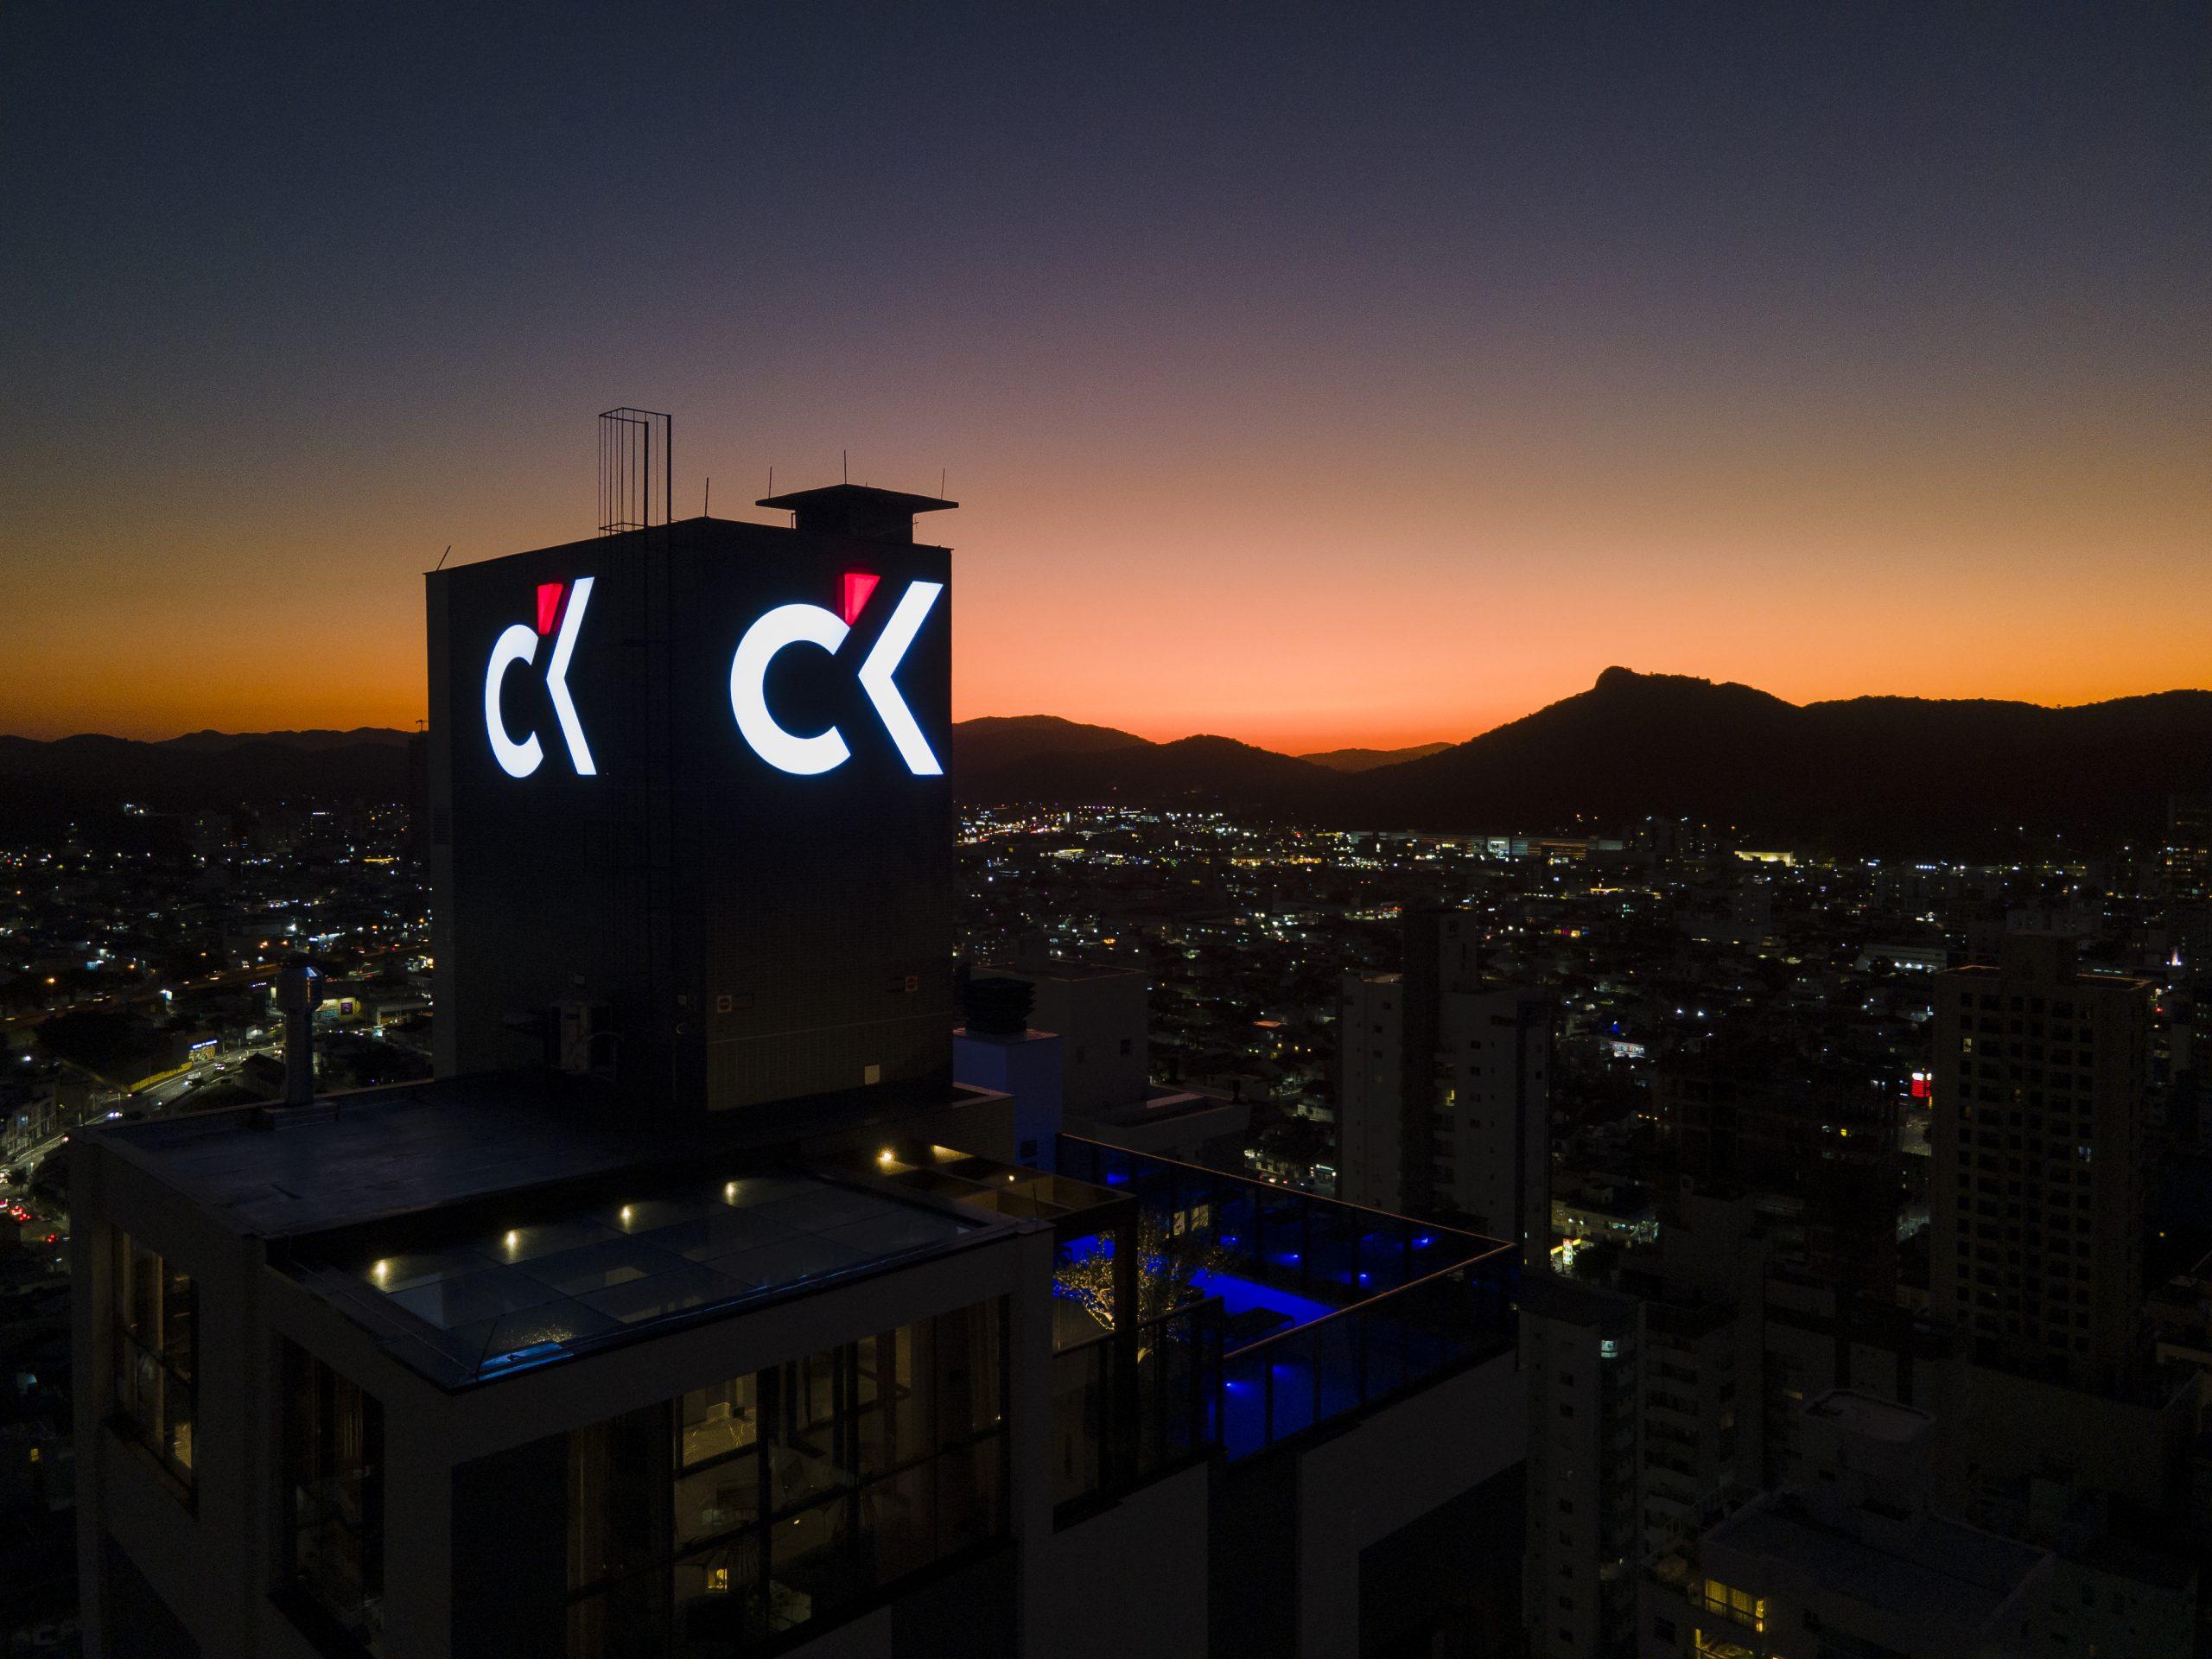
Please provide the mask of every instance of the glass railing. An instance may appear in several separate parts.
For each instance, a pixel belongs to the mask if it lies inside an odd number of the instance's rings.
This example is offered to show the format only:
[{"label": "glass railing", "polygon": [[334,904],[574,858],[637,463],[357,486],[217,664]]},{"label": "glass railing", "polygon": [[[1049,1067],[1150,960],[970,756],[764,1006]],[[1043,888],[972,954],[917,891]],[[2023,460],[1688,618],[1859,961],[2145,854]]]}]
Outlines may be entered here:
[{"label": "glass railing", "polygon": [[1219,1299],[1208,1298],[1138,1325],[1133,1351],[1109,1332],[1059,1351],[1053,1359],[1053,1500],[1057,1509],[1128,1489],[1221,1442],[1223,1319]]},{"label": "glass railing", "polygon": [[1511,1347],[1512,1332],[1507,1258],[1458,1264],[1305,1325],[1235,1350],[1224,1357],[1223,1444],[1230,1459],[1245,1457]]},{"label": "glass railing", "polygon": [[[1275,1296],[1299,1299],[1282,1304],[1302,1322],[1312,1312],[1348,1306],[1427,1277],[1442,1268],[1482,1258],[1510,1255],[1510,1247],[1495,1239],[1069,1135],[1056,1138],[1059,1173],[1128,1195],[1172,1237],[1201,1235],[1214,1257],[1213,1273]],[[1224,1297],[1232,1322],[1242,1310],[1234,1294]]]},{"label": "glass railing", "polygon": [[[1178,1261],[1204,1260],[1194,1278],[1206,1300],[1165,1314],[1157,1337],[1141,1334],[1137,1382],[1120,1385],[1126,1403],[1115,1411],[1115,1336],[1103,1334],[1057,1356],[1058,1495],[1065,1501],[1112,1489],[1141,1467],[1148,1447],[1167,1460],[1198,1446],[1218,1445],[1234,1460],[1275,1446],[1512,1346],[1514,1256],[1510,1245],[1491,1238],[1274,1186],[1269,1184],[1064,1134],[1057,1141],[1060,1173],[1134,1197],[1154,1236],[1173,1239]],[[1116,1433],[1135,1436],[1136,1452],[1116,1451]],[[1095,1437],[1091,1446],[1080,1445],[1079,1424]]]}]

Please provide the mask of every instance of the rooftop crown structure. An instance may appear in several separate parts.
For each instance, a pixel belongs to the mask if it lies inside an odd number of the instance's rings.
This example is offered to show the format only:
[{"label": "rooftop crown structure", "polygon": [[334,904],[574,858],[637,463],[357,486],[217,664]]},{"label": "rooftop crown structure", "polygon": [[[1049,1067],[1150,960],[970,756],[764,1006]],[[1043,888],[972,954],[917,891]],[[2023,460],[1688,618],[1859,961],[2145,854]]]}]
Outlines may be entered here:
[{"label": "rooftop crown structure", "polygon": [[547,1046],[565,1067],[612,1077],[639,1109],[722,1110],[805,1094],[950,1077],[951,804],[946,777],[952,602],[947,551],[912,541],[912,516],[953,502],[842,485],[766,500],[794,512],[793,528],[696,518],[442,570],[427,578],[431,681],[432,864],[441,1071],[474,1073],[532,1061]]}]

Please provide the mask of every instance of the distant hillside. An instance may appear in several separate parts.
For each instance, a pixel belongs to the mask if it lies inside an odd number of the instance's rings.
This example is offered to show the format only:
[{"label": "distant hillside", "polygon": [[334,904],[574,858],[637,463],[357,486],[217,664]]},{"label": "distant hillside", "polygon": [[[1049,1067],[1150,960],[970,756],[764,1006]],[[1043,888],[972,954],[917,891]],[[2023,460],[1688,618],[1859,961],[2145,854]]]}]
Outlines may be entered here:
[{"label": "distant hillside", "polygon": [[[1866,697],[1798,706],[1747,686],[1610,668],[1588,690],[1459,745],[1409,752],[1344,751],[1295,758],[1213,735],[1156,743],[1122,731],[1046,716],[996,717],[959,722],[952,736],[951,780],[963,800],[1218,805],[1350,827],[1474,831],[1615,830],[1655,813],[1737,826],[1748,837],[1871,853],[1958,853],[2018,845],[2019,836],[2075,836],[2092,846],[2160,835],[2171,792],[2212,791],[2212,691],[2179,690],[2064,709],[1996,701]],[[288,798],[402,799],[406,792],[406,733],[373,728],[255,734],[199,734],[156,744],[87,735],[48,742],[0,736],[0,835],[131,801],[168,810]]]},{"label": "distant hillside", "polygon": [[2212,692],[2187,690],[2063,709],[1995,701],[1872,697],[1796,706],[1746,686],[1609,668],[1590,690],[1435,755],[1365,775],[1357,797],[1335,810],[1380,827],[1566,827],[1578,817],[1618,826],[1649,814],[1691,816],[1769,838],[1868,850],[1926,850],[1999,845],[2019,833],[2075,835],[2093,842],[2159,834],[2169,793],[2212,787]]},{"label": "distant hillside", "polygon": [[1336,775],[1302,760],[1218,736],[1200,735],[1159,744],[1141,741],[1104,749],[1033,753],[1022,760],[984,772],[954,771],[956,792],[966,799],[982,801],[1135,802],[1167,804],[1234,804],[1302,812]]},{"label": "distant hillside", "polygon": [[963,798],[982,800],[1214,802],[1353,827],[1455,831],[1617,830],[1655,813],[1737,826],[1749,836],[1868,853],[1974,851],[2017,844],[2018,836],[2075,836],[2093,845],[2159,835],[2171,792],[2212,789],[2212,691],[2181,690],[2063,709],[2008,702],[1870,697],[1798,706],[1745,685],[1608,668],[1588,690],[1466,742],[1353,772],[1214,738],[1047,754],[955,777]]},{"label": "distant hillside", "polygon": [[404,747],[410,734],[391,728],[360,727],[344,731],[317,728],[277,731],[258,734],[229,734],[207,729],[158,741],[154,747],[219,753],[259,742],[303,749],[321,750],[364,746]]},{"label": "distant hillside", "polygon": [[1442,741],[1396,749],[1346,748],[1303,754],[1296,757],[1311,764],[1344,773],[1356,773],[1427,757],[1452,747]]},{"label": "distant hillside", "polygon": [[985,777],[1008,766],[1044,755],[1096,753],[1119,748],[1149,746],[1147,740],[1115,728],[1084,724],[1050,715],[981,717],[955,723],[952,739],[952,770],[956,781]]},{"label": "distant hillside", "polygon": [[397,800],[406,793],[406,733],[365,728],[358,733],[199,734],[187,739],[148,742],[94,735],[79,735],[48,741],[0,735],[0,788],[14,810],[0,815],[8,823],[48,820],[54,811],[83,806],[106,810],[127,801],[168,811],[286,798]]}]

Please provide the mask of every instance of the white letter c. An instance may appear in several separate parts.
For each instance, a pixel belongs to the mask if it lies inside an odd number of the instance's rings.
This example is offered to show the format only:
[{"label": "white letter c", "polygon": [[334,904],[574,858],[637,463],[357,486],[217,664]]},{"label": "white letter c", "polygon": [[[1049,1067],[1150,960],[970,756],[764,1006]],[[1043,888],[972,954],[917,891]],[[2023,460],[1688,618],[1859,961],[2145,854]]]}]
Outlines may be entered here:
[{"label": "white letter c", "polygon": [[823,773],[842,764],[849,756],[849,749],[835,724],[811,736],[798,736],[781,728],[767,708],[764,680],[772,660],[785,645],[808,642],[834,654],[848,634],[848,625],[833,613],[816,605],[795,603],[778,607],[764,613],[748,628],[737,646],[731,666],[729,685],[732,709],[742,735],[760,757],[782,772],[802,776]]},{"label": "white letter c", "polygon": [[543,758],[542,746],[534,732],[519,743],[511,738],[505,728],[500,709],[500,692],[505,673],[515,662],[532,663],[538,636],[530,626],[517,623],[508,627],[496,641],[487,668],[484,690],[484,708],[486,732],[495,757],[504,771],[515,779],[525,778],[536,770]]}]

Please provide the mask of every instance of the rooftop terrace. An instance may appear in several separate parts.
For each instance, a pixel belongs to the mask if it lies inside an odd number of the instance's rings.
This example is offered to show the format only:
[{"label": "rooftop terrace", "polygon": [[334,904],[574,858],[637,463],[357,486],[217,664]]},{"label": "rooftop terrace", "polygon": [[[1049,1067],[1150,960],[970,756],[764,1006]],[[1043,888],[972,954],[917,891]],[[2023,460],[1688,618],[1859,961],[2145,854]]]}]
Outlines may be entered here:
[{"label": "rooftop terrace", "polygon": [[[1393,1398],[1511,1348],[1515,1252],[1507,1243],[1065,1134],[1057,1142],[1061,1172],[1129,1200],[1134,1213],[1119,1225],[1138,1242],[1137,1279],[1158,1288],[1140,1300],[1132,1377],[1115,1374],[1120,1323],[1064,1341],[1056,1357],[1056,1406],[1065,1422],[1099,1421],[1120,1426],[1095,1439],[1095,1464],[1061,1466],[1059,1502],[1077,1504],[1143,1476],[1147,1467],[1218,1446],[1232,1461],[1330,1430]],[[1070,1224],[1061,1228],[1062,1300],[1080,1300],[1086,1255],[1118,1256],[1122,1239]]]},{"label": "rooftop terrace", "polygon": [[486,1382],[680,1322],[719,1316],[798,1290],[878,1273],[1005,1230],[1007,1224],[980,1213],[965,1217],[790,1168],[722,1176],[718,1171],[632,1184],[629,1195],[552,1192],[516,1204],[505,1226],[480,1214],[463,1230],[444,1226],[429,1236],[410,1217],[309,1242],[287,1255],[286,1270],[370,1330],[393,1356],[442,1387]]},{"label": "rooftop terrace", "polygon": [[268,1239],[271,1263],[368,1331],[394,1357],[442,1388],[477,1385],[620,1341],[979,1243],[1018,1224],[1010,1217],[926,1192],[893,1191],[880,1171],[826,1172],[791,1150],[808,1139],[847,1140],[903,1107],[945,1102],[944,1089],[817,1096],[761,1113],[652,1117],[619,1109],[607,1092],[567,1078],[463,1079],[334,1097],[288,1111],[245,1108],[97,1130],[100,1146],[239,1232]]}]

